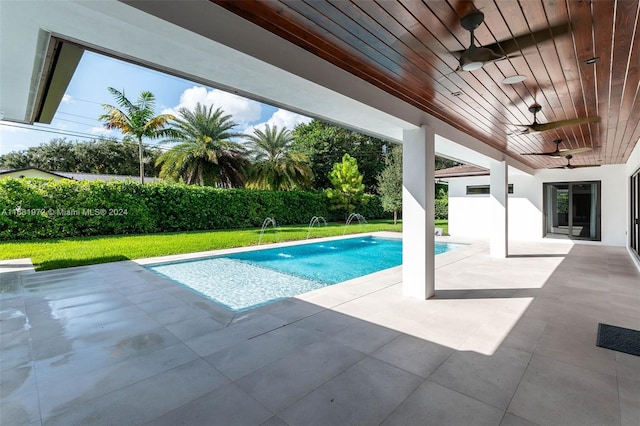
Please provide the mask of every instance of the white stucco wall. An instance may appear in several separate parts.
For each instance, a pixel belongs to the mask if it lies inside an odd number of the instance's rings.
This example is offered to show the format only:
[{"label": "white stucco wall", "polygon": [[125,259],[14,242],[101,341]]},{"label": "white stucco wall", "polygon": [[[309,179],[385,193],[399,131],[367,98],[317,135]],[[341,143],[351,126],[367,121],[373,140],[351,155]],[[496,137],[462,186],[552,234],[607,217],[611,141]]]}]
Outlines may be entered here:
[{"label": "white stucco wall", "polygon": [[639,140],[631,154],[626,164],[626,173],[628,177],[635,173],[640,167],[640,140]]},{"label": "white stucco wall", "polygon": [[[601,230],[602,244],[607,245],[626,246],[628,227],[628,176],[625,165],[613,165],[596,168],[589,168],[569,170],[538,170],[535,175],[509,174],[509,184],[514,184],[514,193],[508,197],[509,238],[515,240],[531,240],[540,239],[543,235],[543,183],[556,182],[589,181],[601,181]],[[489,195],[466,195],[466,185],[489,185],[489,177],[455,178],[449,179],[449,234],[458,237],[490,238],[490,231],[487,225],[490,221],[489,202]]]}]

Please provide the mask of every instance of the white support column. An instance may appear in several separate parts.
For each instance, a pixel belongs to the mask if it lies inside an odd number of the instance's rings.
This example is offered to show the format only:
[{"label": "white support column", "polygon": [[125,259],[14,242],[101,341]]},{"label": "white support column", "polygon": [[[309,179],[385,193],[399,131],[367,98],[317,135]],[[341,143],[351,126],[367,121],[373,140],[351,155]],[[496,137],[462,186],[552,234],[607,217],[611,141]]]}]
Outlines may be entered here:
[{"label": "white support column", "polygon": [[504,161],[491,161],[490,170],[491,223],[490,255],[493,257],[506,258],[508,255],[508,164]]},{"label": "white support column", "polygon": [[424,299],[434,296],[435,280],[434,224],[435,186],[434,178],[435,164],[435,132],[430,128],[423,125],[420,129],[404,131],[403,140],[403,295]]}]

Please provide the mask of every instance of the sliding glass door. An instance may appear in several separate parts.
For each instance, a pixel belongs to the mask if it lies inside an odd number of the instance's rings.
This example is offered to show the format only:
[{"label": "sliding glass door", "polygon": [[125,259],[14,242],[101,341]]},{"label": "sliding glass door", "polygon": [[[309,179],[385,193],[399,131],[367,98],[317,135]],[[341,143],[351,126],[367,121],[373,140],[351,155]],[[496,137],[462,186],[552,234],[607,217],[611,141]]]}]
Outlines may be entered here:
[{"label": "sliding glass door", "polygon": [[600,182],[544,183],[545,236],[563,236],[573,239],[600,240]]},{"label": "sliding glass door", "polygon": [[640,256],[640,169],[631,177],[630,186],[630,216],[631,220],[630,227],[630,246],[633,251]]}]

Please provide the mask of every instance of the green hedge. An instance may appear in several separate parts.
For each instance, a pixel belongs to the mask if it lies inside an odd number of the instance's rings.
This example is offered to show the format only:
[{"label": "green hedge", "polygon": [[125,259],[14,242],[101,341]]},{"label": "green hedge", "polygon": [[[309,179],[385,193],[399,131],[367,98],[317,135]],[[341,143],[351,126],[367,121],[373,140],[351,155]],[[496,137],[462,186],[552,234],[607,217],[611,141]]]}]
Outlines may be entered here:
[{"label": "green hedge", "polygon": [[[53,238],[98,235],[129,234],[256,227],[260,226],[266,217],[273,217],[280,225],[307,224],[312,216],[322,216],[331,221],[344,220],[344,212],[331,210],[328,198],[324,192],[239,190],[157,183],[142,185],[133,181],[85,181],[5,178],[0,180],[0,240]],[[368,219],[390,218],[390,214],[383,211],[378,196],[368,195],[366,204],[356,210]]]},{"label": "green hedge", "polygon": [[434,218],[437,220],[444,220],[448,219],[448,199],[436,199],[435,202],[435,209]]}]

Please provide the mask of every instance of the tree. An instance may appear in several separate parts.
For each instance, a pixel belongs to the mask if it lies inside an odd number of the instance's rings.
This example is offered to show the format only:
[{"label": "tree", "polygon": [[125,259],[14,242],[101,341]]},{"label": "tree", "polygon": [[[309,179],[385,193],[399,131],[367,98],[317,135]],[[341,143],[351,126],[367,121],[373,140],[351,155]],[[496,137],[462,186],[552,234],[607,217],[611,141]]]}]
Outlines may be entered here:
[{"label": "tree", "polygon": [[63,138],[55,138],[46,144],[42,144],[37,147],[31,147],[24,151],[13,152],[2,156],[0,164],[3,169],[16,169],[30,167],[40,168],[49,171],[70,171],[76,163],[74,151],[74,143]]},{"label": "tree", "polygon": [[108,129],[118,129],[125,135],[131,136],[137,141],[139,150],[139,170],[141,183],[144,183],[144,155],[143,138],[154,139],[173,136],[175,131],[167,126],[169,121],[175,119],[174,115],[168,114],[155,115],[155,97],[150,91],[143,91],[134,105],[125,95],[124,91],[121,92],[109,86],[108,90],[114,97],[119,107],[107,104],[103,104],[106,114],[102,115],[98,118],[104,122],[104,126]]},{"label": "tree", "polygon": [[397,222],[397,214],[402,208],[402,185],[403,181],[402,170],[402,146],[396,145],[391,150],[386,167],[377,178],[378,182],[378,191],[381,197],[381,202],[383,210],[389,212],[393,212],[395,225]]},{"label": "tree", "polygon": [[292,132],[283,127],[279,132],[277,126],[270,127],[267,123],[264,131],[255,128],[253,135],[246,135],[251,156],[253,157],[253,163],[247,187],[256,189],[279,190],[287,190],[309,187],[313,174],[306,162],[307,158],[304,154],[292,151]]},{"label": "tree", "polygon": [[[138,174],[139,162],[138,144],[133,141],[128,141],[120,142],[114,139],[100,139],[75,144],[74,149],[75,158],[77,163],[74,170],[68,170],[78,172],[108,174],[126,175],[133,176]],[[149,159],[149,164],[145,166],[146,176],[158,176],[159,169],[154,166],[155,161],[161,153],[160,148],[153,146],[145,146],[143,152],[144,158]]]},{"label": "tree", "polygon": [[358,168],[357,160],[348,154],[344,154],[341,162],[334,164],[332,170],[329,174],[329,179],[334,187],[326,192],[335,209],[345,209],[347,215],[354,212],[356,204],[363,198],[365,185],[362,183],[363,177]]},{"label": "tree", "polygon": [[435,159],[435,169],[438,170],[444,169],[456,166],[462,164],[452,160],[451,160],[447,158],[436,156]]},{"label": "tree", "polygon": [[385,155],[383,147],[389,143],[357,132],[316,120],[314,120],[307,124],[298,125],[293,132],[294,139],[293,148],[307,156],[309,165],[314,175],[312,183],[314,188],[320,189],[330,187],[331,183],[328,177],[334,163],[340,162],[345,152],[356,159],[363,177],[363,182],[367,192],[374,193],[377,186],[376,178],[385,167]]},{"label": "tree", "polygon": [[[21,151],[13,152],[0,156],[0,169],[16,169],[30,167],[35,167],[50,171],[128,175],[137,175],[139,166],[138,157],[138,145],[134,142],[120,142],[113,138],[109,139],[97,139],[86,141],[72,141],[62,138],[55,138],[46,143]],[[154,161],[160,154],[160,150],[156,147],[145,147],[144,152],[145,157],[150,158]],[[152,168],[147,170],[148,175],[157,176],[159,170]]]},{"label": "tree", "polygon": [[176,133],[174,137],[168,138],[166,142],[179,142],[158,158],[155,165],[162,165],[160,176],[177,180],[182,179],[188,184],[208,185],[226,187],[238,187],[243,186],[245,179],[244,173],[248,164],[247,153],[244,147],[231,139],[240,135],[232,130],[237,124],[231,119],[231,115],[225,115],[222,109],[218,108],[214,111],[212,106],[207,107],[198,103],[193,111],[186,108],[180,108],[178,112],[180,116],[173,121]]}]

